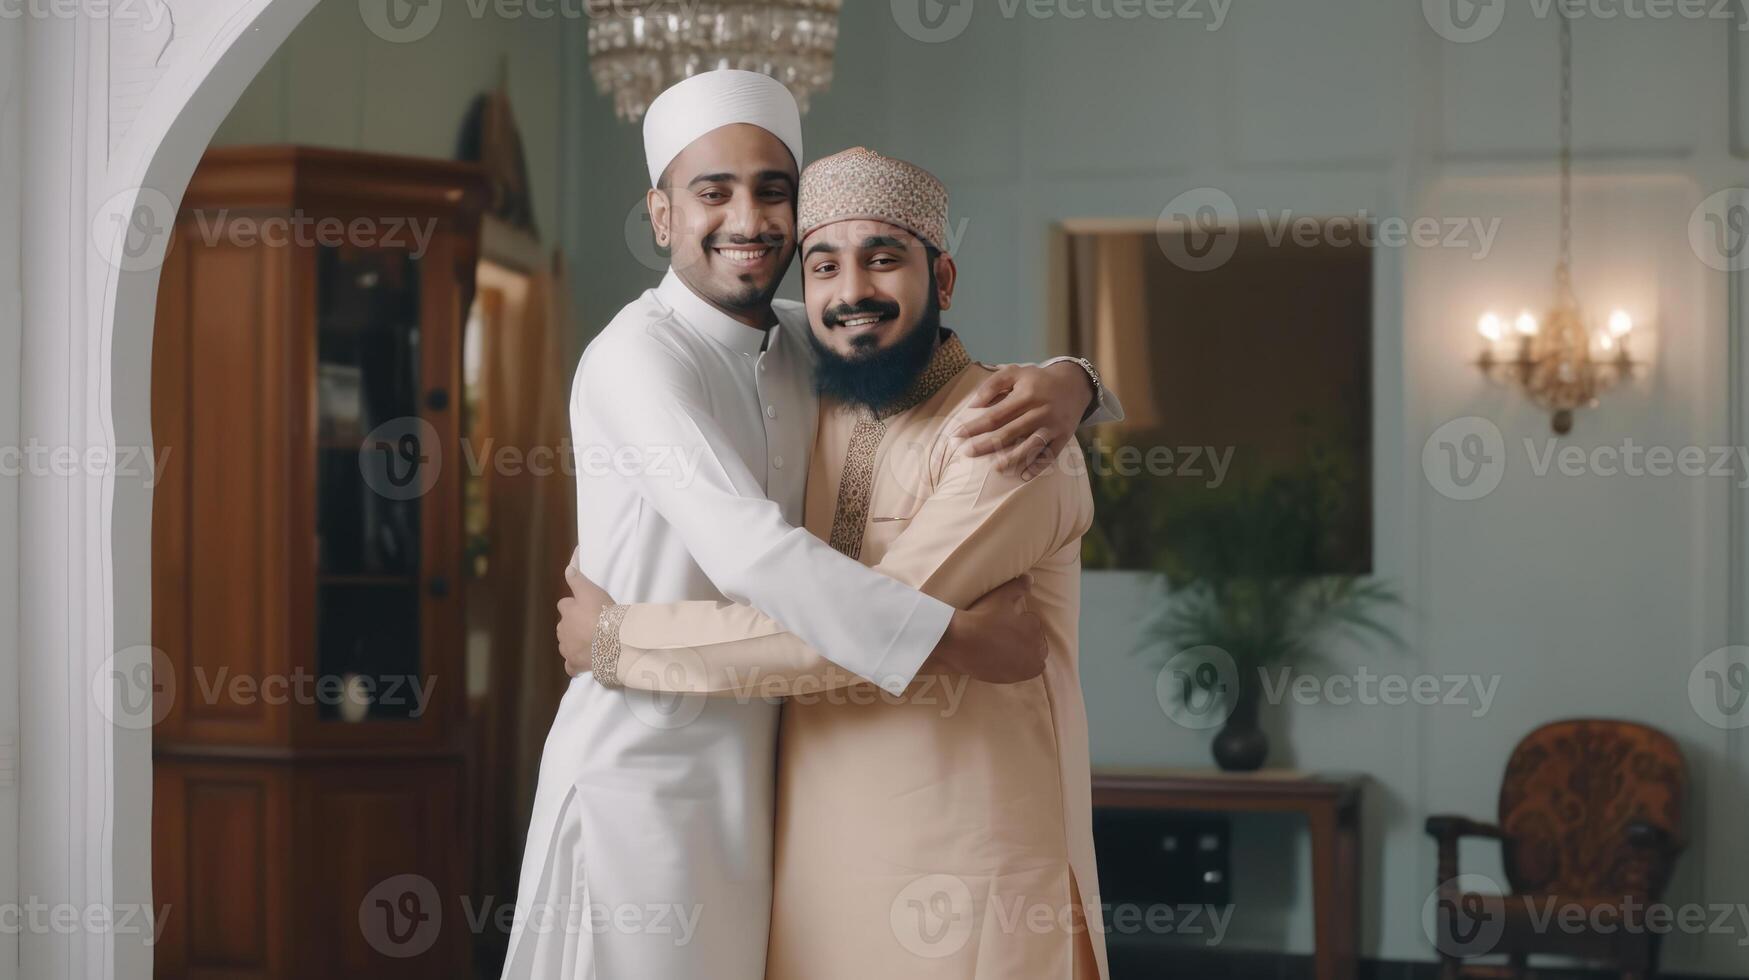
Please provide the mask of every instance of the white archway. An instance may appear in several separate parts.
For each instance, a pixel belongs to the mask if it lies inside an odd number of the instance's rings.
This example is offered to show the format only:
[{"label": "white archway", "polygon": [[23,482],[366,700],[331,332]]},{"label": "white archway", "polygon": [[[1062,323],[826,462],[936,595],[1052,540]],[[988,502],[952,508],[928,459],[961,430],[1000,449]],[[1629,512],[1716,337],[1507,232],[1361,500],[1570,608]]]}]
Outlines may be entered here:
[{"label": "white archway", "polygon": [[[235,101],[317,0],[85,0],[75,17],[52,11],[23,19],[23,58],[1,68],[22,91],[23,118],[0,117],[0,143],[23,147],[11,184],[25,189],[20,218],[22,292],[19,442],[53,448],[79,464],[19,481],[18,626],[21,772],[19,897],[82,915],[78,928],[20,929],[18,969],[33,980],[144,980],[152,975],[151,933],[140,914],[150,906],[151,707],[131,713],[115,682],[148,662],[150,582],[150,467],[129,466],[121,454],[150,447],[150,353],[158,268],[176,207],[204,148]],[[0,978],[11,977],[11,958],[0,956]]]}]

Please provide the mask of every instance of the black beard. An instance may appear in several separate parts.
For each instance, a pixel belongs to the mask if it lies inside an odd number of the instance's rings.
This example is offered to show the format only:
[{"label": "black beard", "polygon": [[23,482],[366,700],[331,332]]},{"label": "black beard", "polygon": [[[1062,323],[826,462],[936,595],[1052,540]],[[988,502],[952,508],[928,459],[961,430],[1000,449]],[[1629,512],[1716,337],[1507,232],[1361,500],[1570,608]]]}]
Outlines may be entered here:
[{"label": "black beard", "polygon": [[931,287],[929,303],[919,322],[903,337],[889,348],[843,355],[825,346],[810,329],[808,336],[817,356],[814,377],[817,392],[847,404],[864,407],[879,412],[894,404],[909,391],[928,365],[941,332],[940,309],[935,297],[935,290]]}]

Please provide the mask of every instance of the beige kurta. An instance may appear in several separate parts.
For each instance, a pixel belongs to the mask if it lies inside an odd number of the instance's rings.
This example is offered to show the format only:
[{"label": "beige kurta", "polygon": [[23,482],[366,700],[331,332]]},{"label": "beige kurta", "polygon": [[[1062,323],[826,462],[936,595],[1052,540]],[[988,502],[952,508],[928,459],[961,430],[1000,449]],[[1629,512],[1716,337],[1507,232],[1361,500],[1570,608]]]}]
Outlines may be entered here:
[{"label": "beige kurta", "polygon": [[951,435],[957,416],[990,369],[971,362],[959,340],[948,334],[912,395],[885,418],[831,404],[823,406],[807,491],[806,526],[838,549],[961,609],[1020,574],[1033,576],[1031,608],[1042,618],[1050,650],[1044,675],[1022,684],[996,685],[925,673],[895,697],[824,660],[774,621],[747,607],[707,602],[615,606],[604,615],[595,650],[597,679],[636,688],[694,694],[786,695],[779,746],[776,877],[767,980],[1091,980],[1108,977],[1094,861],[1087,724],[1076,664],[1081,538],[1093,516],[1088,482],[1073,453],[1030,483],[996,473],[992,457],[971,458]]}]

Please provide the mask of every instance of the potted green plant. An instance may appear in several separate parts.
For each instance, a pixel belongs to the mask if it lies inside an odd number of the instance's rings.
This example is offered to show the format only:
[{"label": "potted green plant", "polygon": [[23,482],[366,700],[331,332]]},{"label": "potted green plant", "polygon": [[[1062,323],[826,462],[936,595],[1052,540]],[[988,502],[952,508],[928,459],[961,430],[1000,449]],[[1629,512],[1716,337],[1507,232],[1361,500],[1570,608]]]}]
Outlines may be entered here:
[{"label": "potted green plant", "polygon": [[1391,588],[1356,570],[1356,559],[1344,553],[1347,486],[1340,460],[1314,452],[1307,464],[1219,492],[1202,492],[1176,506],[1156,558],[1165,602],[1143,635],[1149,650],[1169,660],[1181,651],[1201,649],[1229,659],[1218,668],[1185,670],[1173,679],[1181,696],[1223,699],[1229,712],[1213,744],[1214,757],[1222,769],[1241,771],[1262,767],[1269,744],[1258,723],[1264,670],[1322,660],[1328,642],[1338,634],[1369,633],[1395,643],[1399,637],[1377,614],[1399,600]]}]

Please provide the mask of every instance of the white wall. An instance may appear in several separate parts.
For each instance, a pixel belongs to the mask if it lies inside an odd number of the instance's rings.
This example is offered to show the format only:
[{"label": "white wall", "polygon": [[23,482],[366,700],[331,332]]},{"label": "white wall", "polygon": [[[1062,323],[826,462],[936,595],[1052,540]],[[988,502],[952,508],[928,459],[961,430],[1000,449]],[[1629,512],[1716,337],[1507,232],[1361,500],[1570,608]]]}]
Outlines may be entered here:
[{"label": "white wall", "polygon": [[[1368,772],[1364,955],[1395,959],[1430,959],[1420,915],[1436,871],[1424,816],[1451,811],[1491,820],[1506,754],[1537,723],[1577,714],[1629,717],[1656,724],[1683,743],[1697,788],[1688,824],[1693,842],[1669,897],[1672,902],[1749,903],[1749,857],[1734,835],[1749,797],[1743,736],[1707,725],[1688,702],[1689,672],[1709,650],[1744,638],[1742,490],[1731,479],[1534,476],[1523,440],[1542,448],[1549,420],[1515,393],[1488,386],[1471,367],[1478,313],[1548,305],[1555,244],[1556,23],[1515,4],[1496,34],[1470,44],[1442,40],[1416,4],[1390,0],[1232,4],[1219,31],[1206,21],[1031,18],[1029,3],[982,3],[963,35],[926,44],[900,30],[888,3],[847,4],[836,84],[807,120],[811,157],[860,142],[928,166],[947,182],[964,235],[953,324],[985,360],[1044,355],[1048,226],[1066,217],[1154,218],[1177,193],[1210,185],[1231,194],[1242,212],[1499,218],[1498,240],[1481,259],[1442,249],[1380,249],[1375,300],[1375,496],[1378,569],[1408,596],[1405,652],[1344,651],[1344,661],[1382,673],[1498,677],[1492,708],[1288,705],[1276,712],[1278,764]],[[1576,25],[1576,287],[1594,311],[1627,305],[1646,325],[1634,342],[1656,357],[1648,376],[1579,415],[1571,446],[1743,444],[1743,342],[1728,308],[1726,277],[1698,263],[1685,238],[1692,208],[1716,189],[1749,183],[1749,88],[1742,82],[1749,36],[1725,21],[1616,19]],[[1138,575],[1093,573],[1086,588],[1081,642],[1096,764],[1208,765],[1208,736],[1175,726],[1154,702],[1152,667],[1133,653],[1155,597]],[[643,182],[635,128],[613,128],[603,99],[580,101],[573,124],[601,134],[586,147],[589,179],[569,213],[593,330],[654,275],[621,229]],[[1274,820],[1240,821],[1234,946],[1311,949],[1306,850]],[[1510,454],[1503,484],[1485,499],[1462,503],[1439,494],[1421,469],[1423,443],[1442,422],[1469,415],[1498,425]],[[1749,973],[1749,935],[1733,934],[1669,939],[1666,964],[1672,972]],[[1501,876],[1490,849],[1465,846],[1465,869]]]},{"label": "white wall", "polygon": [[[0,446],[18,445],[20,430],[19,371],[21,332],[21,286],[20,253],[22,66],[23,22],[16,18],[0,18]],[[18,901],[18,792],[16,774],[18,719],[18,597],[17,562],[12,559],[18,552],[18,477],[0,470],[0,906]],[[0,929],[0,980],[15,980],[18,960],[17,937],[11,931]]]}]

